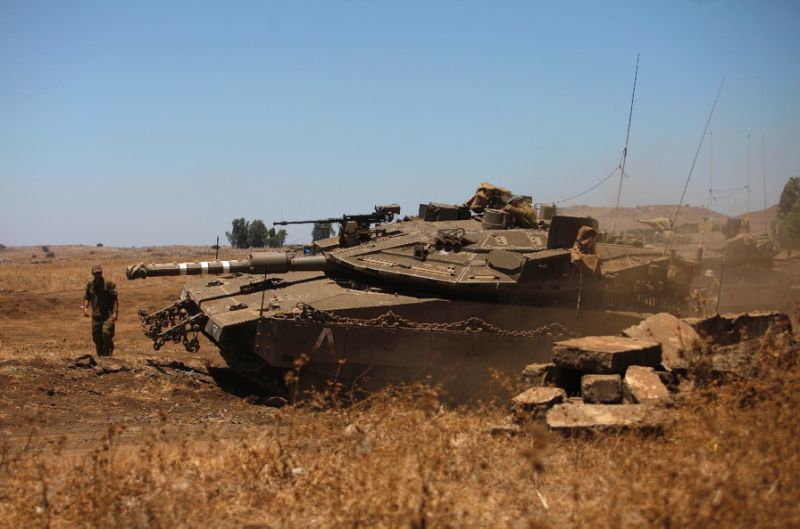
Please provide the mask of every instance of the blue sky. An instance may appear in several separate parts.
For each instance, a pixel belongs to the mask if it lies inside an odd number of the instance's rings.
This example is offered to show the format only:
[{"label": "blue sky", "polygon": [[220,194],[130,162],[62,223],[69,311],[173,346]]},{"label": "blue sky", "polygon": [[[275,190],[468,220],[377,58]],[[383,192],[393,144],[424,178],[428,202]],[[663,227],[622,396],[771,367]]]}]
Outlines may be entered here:
[{"label": "blue sky", "polygon": [[[399,202],[408,215],[422,202],[463,202],[484,179],[543,201],[557,201],[586,189],[607,175],[617,163],[624,143],[636,54],[641,56],[622,205],[677,203],[720,80],[727,78],[712,124],[715,187],[730,188],[747,184],[747,134],[751,134],[751,209],[763,208],[761,136],[766,144],[767,203],[774,204],[785,181],[800,171],[800,3],[705,1],[645,2],[57,2],[0,0],[0,241],[7,245],[76,243],[136,246],[177,243],[210,244],[239,216],[276,220],[367,212],[380,203]],[[706,203],[710,166],[708,143],[703,149],[685,202],[695,205]],[[614,205],[616,182],[610,182],[572,204]],[[716,202],[715,209],[736,215],[746,209],[745,193]],[[310,226],[292,230],[290,240],[300,243],[309,237]]]}]

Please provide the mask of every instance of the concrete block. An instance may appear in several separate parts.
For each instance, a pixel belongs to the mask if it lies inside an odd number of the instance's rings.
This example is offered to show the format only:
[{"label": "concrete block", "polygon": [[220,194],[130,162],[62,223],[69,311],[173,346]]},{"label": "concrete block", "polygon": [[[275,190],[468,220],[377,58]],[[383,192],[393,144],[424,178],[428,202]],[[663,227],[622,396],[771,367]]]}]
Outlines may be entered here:
[{"label": "concrete block", "polygon": [[560,369],[552,363],[534,363],[526,366],[522,372],[522,381],[525,387],[560,386],[559,381]]},{"label": "concrete block", "polygon": [[702,347],[702,340],[699,335],[691,325],[668,313],[659,313],[644,320],[639,324],[628,328],[623,331],[624,335],[633,338],[656,341],[661,345],[661,364],[668,369],[686,369],[691,355]]},{"label": "concrete block", "polygon": [[622,388],[622,381],[620,375],[593,375],[589,374],[582,377],[581,382],[581,392],[584,403],[609,404],[618,404],[622,402],[623,395]]},{"label": "concrete block", "polygon": [[661,410],[650,406],[635,404],[603,405],[604,404],[567,403],[554,406],[546,415],[546,422],[552,430],[567,434],[584,433],[595,431],[614,431],[633,430],[643,433],[662,433],[665,426],[665,416]]},{"label": "concrete block", "polygon": [[556,366],[574,369],[585,373],[600,374],[623,374],[629,365],[643,365],[655,367],[661,364],[661,348],[658,342],[625,337],[611,336],[590,336],[555,342],[553,352],[553,362]]},{"label": "concrete block", "polygon": [[662,382],[660,378],[652,368],[640,366],[630,366],[626,372],[624,380],[624,387],[626,398],[634,403],[649,404],[658,403],[668,401],[671,397],[668,389]]},{"label": "concrete block", "polygon": [[729,345],[762,337],[768,332],[791,332],[792,328],[790,317],[784,313],[776,311],[755,311],[747,313],[718,315],[702,319],[690,319],[686,320],[703,339],[717,345]]},{"label": "concrete block", "polygon": [[567,396],[565,391],[561,388],[549,387],[533,387],[516,396],[512,400],[514,414],[520,419],[543,417],[545,412],[554,405],[564,402]]}]

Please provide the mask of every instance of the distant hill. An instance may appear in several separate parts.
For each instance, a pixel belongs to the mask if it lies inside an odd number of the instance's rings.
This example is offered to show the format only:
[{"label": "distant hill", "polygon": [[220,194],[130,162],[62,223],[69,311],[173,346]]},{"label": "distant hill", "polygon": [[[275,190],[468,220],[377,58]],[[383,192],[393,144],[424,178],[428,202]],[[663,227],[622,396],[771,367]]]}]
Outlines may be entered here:
[{"label": "distant hill", "polygon": [[776,204],[764,210],[755,211],[748,214],[739,216],[739,218],[745,217],[750,220],[751,230],[754,233],[763,233],[767,232],[768,228],[777,215],[778,209],[778,205]]}]

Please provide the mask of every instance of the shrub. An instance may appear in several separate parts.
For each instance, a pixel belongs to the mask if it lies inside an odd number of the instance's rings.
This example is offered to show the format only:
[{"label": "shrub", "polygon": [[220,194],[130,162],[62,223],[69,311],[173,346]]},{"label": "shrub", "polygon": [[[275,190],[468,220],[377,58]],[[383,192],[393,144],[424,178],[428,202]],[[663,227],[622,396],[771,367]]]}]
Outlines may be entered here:
[{"label": "shrub", "polygon": [[772,225],[772,234],[782,249],[791,250],[800,248],[800,177],[792,177],[787,182],[781,194],[777,216]]}]

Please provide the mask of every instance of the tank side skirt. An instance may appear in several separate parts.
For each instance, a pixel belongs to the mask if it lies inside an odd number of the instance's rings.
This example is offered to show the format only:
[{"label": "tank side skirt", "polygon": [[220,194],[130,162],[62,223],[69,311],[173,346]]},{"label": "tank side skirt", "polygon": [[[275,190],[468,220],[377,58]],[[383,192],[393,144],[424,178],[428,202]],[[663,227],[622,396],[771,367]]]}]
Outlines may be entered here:
[{"label": "tank side skirt", "polygon": [[256,352],[270,364],[279,367],[292,367],[295,360],[304,354],[311,363],[321,362],[336,365],[341,359],[347,365],[400,367],[423,372],[434,365],[455,369],[479,369],[502,368],[504,363],[523,357],[529,362],[549,360],[553,335],[519,336],[524,333],[492,334],[478,332],[442,331],[423,329],[342,325],[334,322],[310,322],[265,318],[259,321],[256,337]]}]

